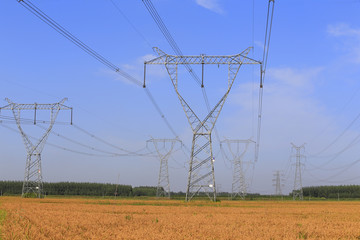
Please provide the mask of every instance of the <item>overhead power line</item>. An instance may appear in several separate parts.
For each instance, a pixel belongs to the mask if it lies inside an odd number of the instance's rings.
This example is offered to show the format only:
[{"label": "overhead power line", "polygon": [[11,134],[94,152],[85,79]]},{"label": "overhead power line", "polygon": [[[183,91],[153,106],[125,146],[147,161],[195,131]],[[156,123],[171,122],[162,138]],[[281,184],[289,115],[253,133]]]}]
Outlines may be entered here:
[{"label": "overhead power line", "polygon": [[[142,0],[142,1],[153,19],[161,32],[174,52],[179,56],[183,56],[183,53],[174,39],[160,16],[157,11],[151,0]],[[206,107],[207,107],[207,111],[210,112],[211,110],[210,103],[204,85],[203,80],[200,80],[200,79],[196,73],[189,64],[185,64],[185,68],[186,68],[188,72],[197,84],[202,87],[202,92]],[[220,138],[217,130],[215,126],[214,131],[218,141],[220,142]]]},{"label": "overhead power line", "polygon": [[[350,143],[341,150],[333,155],[329,160],[319,166],[314,166],[316,165],[310,164],[315,168],[313,169],[328,170],[332,170],[330,169],[323,169],[323,167],[329,164],[338,158],[341,154],[345,152],[354,146],[358,143],[359,143],[360,135],[359,133]],[[335,168],[336,171],[336,169],[338,170],[340,168]],[[312,157],[313,159],[313,156],[309,156]],[[329,158],[329,156],[326,157]]]},{"label": "overhead power line", "polygon": [[78,130],[84,133],[92,138],[93,138],[98,141],[103,143],[104,144],[119,150],[125,152],[129,155],[143,156],[147,156],[152,153],[143,154],[139,153],[140,152],[145,149],[147,148],[145,147],[140,149],[136,151],[130,151],[128,150],[113,144],[95,135],[80,127],[74,124],[72,125]]},{"label": "overhead power line", "polygon": [[121,9],[115,2],[114,0],[110,0],[110,1],[115,8],[122,16],[134,30],[151,49],[153,47],[150,43],[146,38],[137,28],[130,20]]},{"label": "overhead power line", "polygon": [[[129,81],[133,83],[138,86],[142,86],[142,82],[130,75],[126,72],[121,69],[91,48],[72,34],[58,23],[51,18],[42,11],[28,0],[17,0],[20,4],[41,20],[78,47],[94,58],[98,61],[117,73]],[[154,106],[172,133],[176,136],[178,136],[167,120],[165,116],[161,111],[159,106],[152,96],[149,90],[145,89],[146,94],[150,99],[150,101]]]},{"label": "overhead power line", "polygon": [[264,47],[262,63],[260,75],[259,101],[258,112],[258,124],[257,129],[256,150],[256,154],[255,161],[259,160],[258,159],[261,133],[262,107],[263,99],[263,86],[267,67],[268,55],[269,51],[273,20],[274,12],[275,0],[269,0],[268,5],[267,17],[265,35]]},{"label": "overhead power line", "polygon": [[[56,136],[63,139],[75,144],[89,149],[93,151],[101,152],[102,153],[111,155],[116,156],[130,156],[137,155],[135,156],[142,155],[140,156],[147,155],[149,154],[141,154],[133,153],[129,151],[125,150],[121,150],[127,153],[126,154],[122,153],[123,154],[112,152],[107,151],[82,143],[77,141],[69,138],[57,132],[53,131],[51,133]],[[39,125],[35,125],[42,129],[47,129],[44,127]],[[118,148],[121,149],[123,148]]]},{"label": "overhead power line", "polygon": [[19,3],[49,26],[62,35],[77,46],[86,52],[94,58],[111,69],[119,74],[131,82],[141,87],[141,82],[130,75],[109,61],[90,47],[80,40],[51,18],[43,12],[37,7],[29,1],[25,0],[20,0]]},{"label": "overhead power line", "polygon": [[[82,155],[90,156],[95,157],[114,157],[127,156],[131,156],[128,154],[120,154],[116,153],[112,154],[98,154],[86,152],[76,150],[65,147],[52,143],[47,142],[47,145],[66,151]],[[0,124],[3,127],[9,129],[9,130],[17,133],[18,131],[15,129],[10,127],[3,124]],[[29,137],[30,138],[36,141],[40,140],[39,139],[30,135],[28,135]]]},{"label": "overhead power line", "polygon": [[[126,152],[126,156],[148,156],[153,153],[139,153],[143,150],[146,149],[145,147],[140,149],[136,151],[131,151],[120,147],[110,143],[107,141],[90,133],[84,129],[76,125],[74,127],[78,130],[97,140],[111,147],[115,148],[124,152]],[[83,147],[87,148],[91,150],[99,152],[116,156],[123,156],[124,154],[106,151],[74,140],[54,131],[52,131],[51,134]],[[35,123],[33,119],[20,118],[19,121],[21,124],[34,125],[46,131],[46,127],[37,124],[49,124],[50,122],[51,121],[38,120],[37,119]],[[6,119],[4,120],[0,120],[0,123],[3,123],[16,124],[16,121],[14,117],[2,116],[0,114],[0,119]],[[57,123],[70,125],[69,123],[61,122],[54,122],[54,124],[59,124]]]},{"label": "overhead power line", "polygon": [[264,47],[263,56],[263,76],[262,80],[264,81],[265,74],[267,67],[268,56],[270,43],[272,28],[273,18],[274,12],[275,0],[269,0],[268,5],[267,17],[265,35]]},{"label": "overhead power line", "polygon": [[[142,1],[150,14],[154,20],[160,30],[175,53],[180,56],[184,56],[178,45],[170,33],[156,9],[152,3],[151,0],[142,0]],[[190,65],[186,64],[185,66],[188,71],[193,78],[197,83],[199,86],[203,86],[203,84]]]},{"label": "overhead power line", "polygon": [[[342,174],[358,163],[360,162],[360,158],[356,160],[346,166],[340,167],[341,171],[340,171],[335,174],[331,175],[331,176],[324,179],[320,179],[315,177],[308,171],[306,172],[308,173],[314,178],[315,178],[319,181],[325,182],[329,182],[329,180],[334,178]],[[356,179],[355,177],[354,179]]]},{"label": "overhead power line", "polygon": [[315,154],[312,155],[315,156],[319,155],[327,150],[332,146],[347,132],[354,124],[360,117],[360,112],[349,124],[335,139],[319,152]]},{"label": "overhead power line", "polygon": [[[21,118],[17,119],[19,120],[21,124],[32,124],[41,123],[48,124],[51,122],[47,120],[32,119],[19,117]],[[8,116],[0,115],[0,122],[7,123],[9,123],[16,124],[16,119],[13,117]],[[70,123],[68,122],[55,121],[54,124],[57,125],[70,125]]]}]

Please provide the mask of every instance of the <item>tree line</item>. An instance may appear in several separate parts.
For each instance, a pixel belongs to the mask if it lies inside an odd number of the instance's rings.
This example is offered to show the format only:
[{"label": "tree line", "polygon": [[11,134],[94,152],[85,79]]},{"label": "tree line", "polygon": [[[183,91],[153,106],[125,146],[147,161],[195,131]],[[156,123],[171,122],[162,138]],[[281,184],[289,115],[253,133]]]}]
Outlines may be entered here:
[{"label": "tree line", "polygon": [[[83,183],[75,182],[58,182],[54,183],[44,182],[43,185],[43,194],[48,195],[66,195],[89,196],[120,196],[124,197],[131,196],[156,196],[156,187],[148,186],[133,187],[130,185],[122,185],[106,183],[91,183],[81,182]],[[1,195],[21,195],[22,191],[23,181],[0,181],[0,187]]]},{"label": "tree line", "polygon": [[[119,196],[123,197],[142,196],[156,196],[157,187],[151,186],[145,186],[133,187],[130,185],[122,185],[106,183],[67,182],[57,182],[55,183],[43,182],[43,194],[47,195],[90,196]],[[321,198],[325,198],[329,199],[334,198],[360,198],[360,185],[342,185],[338,186],[318,186],[302,187],[304,197]],[[22,181],[0,181],[0,195],[21,195],[23,183]],[[185,196],[185,193],[181,192],[171,192],[171,196],[176,197],[181,197]],[[265,197],[257,194],[248,194],[247,198],[254,198]],[[225,197],[230,194],[226,192],[222,192],[217,195]]]},{"label": "tree line", "polygon": [[328,198],[360,198],[360,185],[341,185],[337,186],[316,186],[304,187],[302,188],[304,197]]}]

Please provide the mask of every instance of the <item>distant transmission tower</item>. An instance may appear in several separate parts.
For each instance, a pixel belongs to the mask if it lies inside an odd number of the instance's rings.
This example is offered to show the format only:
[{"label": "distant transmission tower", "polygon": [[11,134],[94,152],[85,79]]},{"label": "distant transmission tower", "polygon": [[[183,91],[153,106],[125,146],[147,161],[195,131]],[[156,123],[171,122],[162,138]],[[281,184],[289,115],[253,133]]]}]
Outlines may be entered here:
[{"label": "distant transmission tower", "polygon": [[282,188],[284,185],[283,186],[282,181],[283,173],[282,175],[280,171],[274,171],[276,172],[272,175],[274,176],[273,182],[274,182],[273,186],[275,186],[275,195],[277,196],[281,196],[282,194]]},{"label": "distant transmission tower", "polygon": [[117,183],[116,184],[116,188],[114,193],[115,199],[117,197],[119,193],[118,192],[118,187],[120,183],[120,174],[118,174]]},{"label": "distant transmission tower", "polygon": [[168,160],[173,152],[177,143],[181,143],[182,142],[178,139],[151,139],[147,141],[147,143],[151,143],[153,144],[158,155],[160,159],[160,168],[157,189],[156,196],[159,197],[163,196],[166,197],[170,198],[170,185],[168,169]]},{"label": "distant transmission tower", "polygon": [[296,161],[295,166],[296,164],[295,176],[293,192],[293,200],[300,199],[298,200],[303,200],[302,177],[301,172],[301,167],[303,164],[301,161],[302,158],[306,158],[305,157],[301,152],[302,148],[304,151],[305,147],[305,142],[303,145],[299,146],[297,146],[292,143],[291,142],[292,148],[296,150],[296,156],[295,154]]},{"label": "distant transmission tower", "polygon": [[234,199],[238,196],[244,200],[247,193],[248,184],[246,180],[246,171],[249,165],[254,163],[255,159],[248,161],[244,161],[244,156],[248,149],[250,143],[256,143],[250,139],[246,140],[231,140],[225,139],[227,140],[221,141],[220,147],[224,143],[226,143],[232,158],[230,159],[233,163],[234,168],[233,170],[233,174],[232,189],[231,198]]},{"label": "distant transmission tower", "polygon": [[[188,182],[186,196],[186,201],[190,201],[195,195],[204,192],[211,200],[216,201],[216,191],[214,169],[214,159],[213,155],[211,134],[217,120],[224,104],[233,84],[239,70],[242,64],[261,64],[261,62],[253,60],[247,56],[251,48],[249,48],[237,55],[229,56],[209,56],[205,55],[195,56],[169,55],[157,48],[153,49],[158,53],[159,57],[144,63],[144,86],[145,88],[146,68],[146,64],[164,64],[166,68],[176,92],[193,132],[193,137],[190,161],[189,169]],[[178,88],[178,66],[181,65],[189,66],[191,64],[202,65],[202,73],[201,86],[204,87],[204,64],[211,64],[219,65],[221,64],[228,65],[228,86],[227,90],[223,96],[205,118],[202,120],[197,116],[182,96]]]},{"label": "distant transmission tower", "polygon": [[[5,100],[10,104],[0,108],[0,110],[10,110],[12,111],[18,128],[22,137],[27,152],[27,156],[23,186],[22,191],[22,197],[29,193],[33,193],[40,198],[42,194],[43,190],[42,174],[41,163],[41,153],[45,145],[47,139],[54,124],[60,110],[71,110],[71,120],[70,124],[72,124],[72,108],[62,104],[68,99],[65,98],[58,103],[46,104],[19,104],[11,102],[7,97]],[[45,122],[49,124],[48,127],[39,140],[34,143],[30,141],[29,137],[27,135],[23,130],[21,123],[21,111],[25,110],[34,110],[34,124],[37,124],[36,116],[37,110],[50,110],[50,121]]]}]

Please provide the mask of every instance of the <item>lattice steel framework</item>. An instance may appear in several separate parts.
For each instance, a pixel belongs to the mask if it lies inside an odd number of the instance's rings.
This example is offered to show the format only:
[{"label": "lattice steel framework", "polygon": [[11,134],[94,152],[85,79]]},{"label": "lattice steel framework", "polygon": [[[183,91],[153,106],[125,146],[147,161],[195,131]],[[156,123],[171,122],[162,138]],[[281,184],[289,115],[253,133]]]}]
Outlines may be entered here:
[{"label": "lattice steel framework", "polygon": [[301,159],[306,157],[302,154],[301,155],[301,150],[305,151],[305,144],[301,145],[302,146],[297,146],[292,143],[291,142],[292,148],[296,150],[296,156],[295,154],[296,161],[295,165],[296,165],[295,175],[293,193],[293,200],[300,199],[298,200],[303,200],[302,178],[301,171],[302,164]]},{"label": "lattice steel framework", "polygon": [[[189,170],[187,190],[186,197],[186,201],[190,201],[195,195],[204,192],[211,200],[216,201],[216,194],[214,168],[214,159],[213,155],[211,133],[233,84],[241,65],[246,64],[261,64],[261,62],[252,59],[247,56],[251,48],[248,48],[240,54],[229,56],[210,56],[206,55],[192,56],[183,56],[169,55],[157,48],[153,49],[158,53],[159,57],[144,63],[144,86],[145,88],[146,68],[146,64],[164,64],[169,75],[175,90],[191,127],[193,132],[193,136]],[[228,65],[228,86],[227,90],[223,96],[203,120],[198,117],[182,96],[178,88],[178,65],[189,65],[192,64],[197,64],[202,66],[202,87],[204,79],[204,64]]]},{"label": "lattice steel framework", "polygon": [[[5,106],[0,108],[0,110],[11,110],[13,114],[18,128],[21,135],[27,152],[27,156],[23,186],[22,190],[22,194],[23,198],[26,194],[32,193],[36,194],[36,196],[40,198],[43,192],[42,170],[41,167],[41,154],[51,130],[54,124],[60,110],[71,110],[71,120],[72,118],[72,108],[64,105],[63,103],[68,99],[65,98],[58,103],[46,104],[40,104],[36,103],[32,104],[21,104],[15,103],[6,98],[6,100],[9,104]],[[36,117],[36,112],[39,110],[50,110],[50,119],[48,127],[46,130],[36,142],[31,142],[30,138],[24,131],[21,125],[22,121],[21,116],[21,111],[25,110],[34,110],[34,125],[37,122]],[[72,119],[70,123],[72,125]]]},{"label": "lattice steel framework", "polygon": [[160,167],[158,181],[156,196],[159,197],[166,197],[170,198],[170,184],[168,168],[168,161],[171,155],[174,151],[176,144],[178,144],[182,145],[182,142],[178,139],[153,139],[148,140],[147,143],[151,143],[153,144],[158,155],[160,159]]},{"label": "lattice steel framework", "polygon": [[274,176],[273,181],[273,186],[275,186],[275,195],[277,196],[281,196],[282,194],[282,187],[285,185],[281,183],[283,182],[282,181],[283,173],[282,175],[281,171],[277,170],[273,175]]},{"label": "lattice steel framework", "polygon": [[225,142],[228,147],[228,149],[231,154],[231,159],[230,159],[233,163],[233,177],[232,186],[231,199],[235,199],[237,197],[244,199],[247,194],[248,184],[246,177],[246,172],[250,165],[254,164],[255,156],[253,160],[244,161],[244,157],[247,151],[250,144],[255,144],[254,140],[249,139],[245,140],[231,140],[227,139],[221,142],[221,147]]}]

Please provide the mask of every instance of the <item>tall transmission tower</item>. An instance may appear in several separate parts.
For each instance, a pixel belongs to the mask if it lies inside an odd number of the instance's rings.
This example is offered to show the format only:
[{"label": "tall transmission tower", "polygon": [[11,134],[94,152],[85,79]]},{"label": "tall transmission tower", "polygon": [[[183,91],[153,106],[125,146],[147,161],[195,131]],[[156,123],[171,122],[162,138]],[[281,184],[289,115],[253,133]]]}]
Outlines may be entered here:
[{"label": "tall transmission tower", "polygon": [[[193,132],[192,148],[191,152],[187,188],[186,197],[186,201],[190,201],[194,196],[202,192],[206,194],[211,200],[216,201],[216,191],[214,169],[214,159],[213,155],[211,134],[217,120],[224,104],[233,84],[241,65],[246,64],[261,64],[261,62],[252,59],[247,56],[251,48],[248,48],[240,54],[229,56],[209,56],[205,55],[193,56],[169,55],[157,48],[153,49],[158,53],[159,57],[144,63],[144,86],[145,88],[146,68],[146,64],[152,64],[165,65],[167,71]],[[202,77],[201,82],[203,87],[204,77],[204,64],[211,64],[219,65],[221,64],[228,65],[228,86],[227,90],[223,96],[205,118],[202,120],[198,117],[186,101],[182,96],[178,88],[178,65],[186,65],[196,64],[202,66]]]},{"label": "tall transmission tower", "polygon": [[296,158],[295,166],[296,164],[295,176],[293,192],[293,200],[300,199],[298,200],[303,200],[302,178],[301,172],[301,168],[303,164],[301,161],[302,158],[304,158],[306,157],[302,154],[301,153],[302,149],[304,152],[305,148],[305,143],[300,146],[297,146],[292,143],[291,142],[292,148],[294,150],[296,150],[295,158]]},{"label": "tall transmission tower", "polygon": [[166,197],[170,198],[170,185],[168,169],[168,160],[173,152],[177,143],[180,143],[182,146],[182,142],[178,139],[153,139],[148,140],[147,143],[151,143],[153,144],[158,155],[160,159],[160,167],[158,181],[156,196],[159,197],[163,196]]},{"label": "tall transmission tower", "polygon": [[244,200],[247,193],[248,186],[248,182],[246,178],[246,172],[251,164],[254,164],[255,156],[253,160],[245,161],[244,162],[244,158],[249,146],[251,143],[256,144],[255,142],[249,139],[247,140],[232,140],[226,139],[220,143],[221,148],[225,142],[227,146],[232,158],[230,159],[233,163],[234,168],[233,170],[233,174],[232,189],[231,198],[234,199],[238,196]]},{"label": "tall transmission tower", "polygon": [[[11,110],[13,114],[18,128],[21,135],[27,152],[27,156],[23,186],[22,191],[22,196],[33,193],[40,198],[42,194],[43,190],[42,172],[41,165],[41,154],[46,142],[60,110],[71,110],[71,120],[70,124],[72,124],[72,108],[64,105],[63,103],[68,99],[65,98],[58,103],[44,104],[40,104],[36,103],[32,104],[21,104],[15,103],[6,98],[5,100],[10,104],[0,108],[0,110]],[[25,111],[28,110],[34,110],[34,126],[37,122],[36,118],[38,110],[50,110],[50,121],[45,121],[48,123],[48,127],[39,139],[35,142],[31,142],[29,137],[24,131],[21,124],[21,111]]]},{"label": "tall transmission tower", "polygon": [[277,196],[281,196],[282,194],[282,188],[284,185],[282,184],[283,178],[283,173],[282,175],[281,171],[277,170],[273,175],[274,177],[273,182],[274,182],[273,186],[275,186],[275,195]]}]

